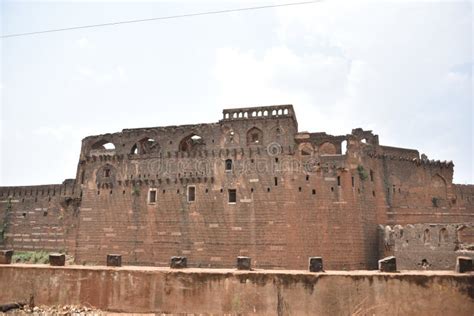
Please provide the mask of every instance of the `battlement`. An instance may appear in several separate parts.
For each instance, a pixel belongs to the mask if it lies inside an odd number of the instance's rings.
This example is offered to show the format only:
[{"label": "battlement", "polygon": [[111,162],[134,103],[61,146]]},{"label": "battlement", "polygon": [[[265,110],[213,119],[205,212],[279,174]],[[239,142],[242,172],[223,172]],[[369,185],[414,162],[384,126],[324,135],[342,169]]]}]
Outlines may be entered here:
[{"label": "battlement", "polygon": [[288,117],[292,117],[296,122],[296,117],[292,104],[286,105],[277,105],[269,106],[251,107],[241,108],[223,109],[223,118],[221,121],[233,120],[252,119],[262,119]]},{"label": "battlement", "polygon": [[61,184],[38,185],[28,186],[8,186],[0,187],[0,198],[3,199],[9,198],[28,197],[32,196],[37,197],[43,196],[48,197],[66,195],[73,195],[75,187],[74,179],[67,179]]}]

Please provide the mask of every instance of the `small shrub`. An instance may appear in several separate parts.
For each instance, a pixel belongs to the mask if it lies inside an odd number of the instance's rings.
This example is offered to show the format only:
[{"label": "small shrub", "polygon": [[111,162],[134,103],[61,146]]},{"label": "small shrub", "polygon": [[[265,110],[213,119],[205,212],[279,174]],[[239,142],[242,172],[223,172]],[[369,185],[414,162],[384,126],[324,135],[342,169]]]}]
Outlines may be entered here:
[{"label": "small shrub", "polygon": [[33,254],[33,252],[14,252],[13,256],[12,257],[12,261],[16,263],[29,263]]},{"label": "small shrub", "polygon": [[440,201],[441,200],[437,197],[433,197],[431,201],[432,201],[433,208],[434,207],[439,207]]},{"label": "small shrub", "polygon": [[14,252],[12,259],[13,262],[18,263],[32,263],[45,264],[49,263],[49,253],[48,253],[44,251],[25,251],[23,252]]},{"label": "small shrub", "polygon": [[33,256],[33,263],[35,263],[44,264],[49,263],[49,254],[43,251],[38,251],[40,252],[35,252]]},{"label": "small shrub", "polygon": [[357,169],[359,176],[361,180],[366,180],[368,178],[368,174],[367,172],[362,165],[358,165]]},{"label": "small shrub", "polygon": [[135,186],[132,187],[132,191],[131,194],[135,196],[139,196],[140,194],[140,189],[139,187],[135,185]]}]

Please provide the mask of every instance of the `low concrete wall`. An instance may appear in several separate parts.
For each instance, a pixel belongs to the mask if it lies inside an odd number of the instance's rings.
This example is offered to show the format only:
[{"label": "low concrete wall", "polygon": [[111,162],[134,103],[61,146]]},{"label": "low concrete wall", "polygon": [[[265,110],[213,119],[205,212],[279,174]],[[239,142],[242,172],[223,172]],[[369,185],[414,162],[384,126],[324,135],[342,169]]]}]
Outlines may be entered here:
[{"label": "low concrete wall", "polygon": [[189,269],[179,271],[162,268],[130,267],[117,268],[72,266],[62,267],[51,267],[44,265],[0,265],[0,304],[24,300],[28,301],[30,295],[34,295],[36,305],[77,304],[91,305],[106,311],[133,312],[194,313],[280,315],[360,315],[365,314],[388,315],[471,315],[474,308],[474,274],[457,274],[448,271],[408,272],[390,274],[367,271],[312,273],[301,271],[252,271]]}]

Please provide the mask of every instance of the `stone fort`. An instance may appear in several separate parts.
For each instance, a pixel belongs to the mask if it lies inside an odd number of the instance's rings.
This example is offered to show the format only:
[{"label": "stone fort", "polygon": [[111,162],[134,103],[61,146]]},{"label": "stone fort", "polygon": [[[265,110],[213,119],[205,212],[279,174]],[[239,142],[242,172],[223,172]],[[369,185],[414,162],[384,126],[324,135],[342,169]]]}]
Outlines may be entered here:
[{"label": "stone fort", "polygon": [[236,256],[249,256],[256,268],[287,269],[306,269],[309,256],[322,256],[327,269],[375,269],[379,258],[392,253],[400,258],[401,268],[420,269],[448,269],[454,267],[454,257],[460,254],[474,257],[474,185],[453,184],[453,162],[430,160],[416,150],[379,145],[379,136],[359,128],[352,130],[351,134],[335,136],[320,132],[300,132],[293,105],[225,109],[221,120],[216,123],[129,129],[114,133],[83,138],[75,179],[67,179],[61,184],[9,187],[0,187],[0,247],[21,250],[63,251],[73,256],[77,264],[104,264],[108,253],[122,254],[124,264],[166,266],[171,256],[186,256],[191,267],[234,267]]}]

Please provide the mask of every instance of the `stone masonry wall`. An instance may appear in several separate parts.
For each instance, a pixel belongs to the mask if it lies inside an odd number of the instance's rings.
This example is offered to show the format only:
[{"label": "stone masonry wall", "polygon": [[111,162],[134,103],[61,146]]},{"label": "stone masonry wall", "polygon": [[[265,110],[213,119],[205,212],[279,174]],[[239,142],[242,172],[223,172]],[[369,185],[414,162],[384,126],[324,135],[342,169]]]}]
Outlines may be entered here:
[{"label": "stone masonry wall", "polygon": [[4,248],[13,248],[18,251],[42,250],[47,251],[62,251],[75,248],[77,222],[80,200],[74,197],[74,181],[66,180],[63,184],[20,187],[0,187],[0,223],[1,229],[0,246]]},{"label": "stone masonry wall", "polygon": [[474,223],[466,223],[464,224],[423,224],[386,226],[380,226],[380,232],[384,242],[385,255],[394,255],[397,259],[397,265],[399,269],[412,270],[418,269],[433,270],[454,270],[457,256],[467,256],[474,259]]},{"label": "stone masonry wall", "polygon": [[294,110],[291,105],[223,110],[223,119],[216,123],[132,129],[125,129],[121,132],[87,137],[83,141],[75,180],[69,180],[61,185],[29,187],[0,187],[1,204],[0,212],[5,228],[0,245],[21,249],[64,250],[73,255],[78,263],[104,263],[106,253],[121,253],[125,264],[148,265],[167,265],[170,257],[176,255],[188,256],[190,266],[213,267],[231,267],[237,255],[251,256],[255,267],[295,269],[305,268],[308,256],[323,256],[327,269],[375,269],[380,256],[378,224],[386,225],[428,223],[468,223],[474,220],[474,186],[452,184],[453,162],[430,161],[416,150],[381,146],[377,134],[355,128],[351,134],[336,136],[320,133],[299,132]]},{"label": "stone masonry wall", "polygon": [[0,283],[9,285],[8,291],[0,291],[0,305],[15,302],[28,302],[32,296],[36,305],[83,305],[97,308],[107,313],[140,313],[186,315],[191,314],[234,315],[444,315],[471,316],[474,309],[474,274],[468,273],[414,271],[398,273],[380,273],[376,271],[344,271],[320,273],[311,273],[304,271],[238,271],[234,269],[194,269],[174,270],[152,267],[124,267],[120,268],[71,266],[65,267],[53,267],[42,265],[0,265]]}]

